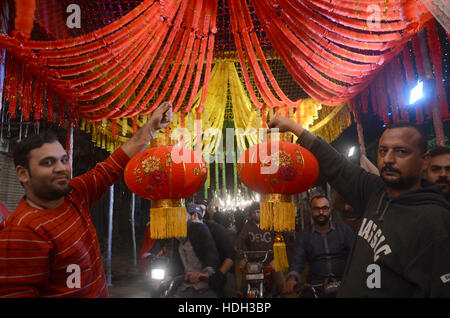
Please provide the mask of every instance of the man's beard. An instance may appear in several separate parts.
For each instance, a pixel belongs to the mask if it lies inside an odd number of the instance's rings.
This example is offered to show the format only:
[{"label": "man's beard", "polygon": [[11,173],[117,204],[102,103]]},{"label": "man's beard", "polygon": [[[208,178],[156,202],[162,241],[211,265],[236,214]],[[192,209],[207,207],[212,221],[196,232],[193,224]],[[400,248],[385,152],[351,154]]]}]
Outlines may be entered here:
[{"label": "man's beard", "polygon": [[[389,167],[383,167],[381,171],[380,170],[380,175],[385,184],[390,188],[398,190],[403,190],[411,188],[417,181],[419,179],[416,176],[402,177],[401,173],[399,170]],[[389,171],[398,173],[398,178],[394,180],[388,179],[387,180],[382,172]]]},{"label": "man's beard", "polygon": [[443,192],[446,199],[449,200],[450,196],[450,183],[447,177],[440,177],[436,180],[436,184],[438,184],[441,188]]},{"label": "man's beard", "polygon": [[34,191],[39,198],[44,199],[47,201],[51,201],[59,199],[64,196],[68,194],[71,190],[71,186],[68,183],[67,187],[61,188],[55,188],[39,189],[38,191]]},{"label": "man's beard", "polygon": [[330,217],[328,216],[327,218],[325,215],[323,219],[319,219],[319,216],[315,217],[313,217],[313,219],[314,223],[320,226],[324,226],[324,225],[328,224]]},{"label": "man's beard", "polygon": [[43,200],[47,201],[51,201],[59,199],[63,197],[68,194],[71,190],[70,181],[68,181],[67,185],[64,187],[53,187],[49,185],[39,184],[33,187],[33,191],[37,197]]}]

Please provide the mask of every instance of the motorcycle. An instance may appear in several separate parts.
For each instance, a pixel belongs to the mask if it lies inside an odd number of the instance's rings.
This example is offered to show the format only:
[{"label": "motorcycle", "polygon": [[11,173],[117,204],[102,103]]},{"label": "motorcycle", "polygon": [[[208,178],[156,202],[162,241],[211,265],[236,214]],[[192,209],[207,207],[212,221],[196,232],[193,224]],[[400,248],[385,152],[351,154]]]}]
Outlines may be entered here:
[{"label": "motorcycle", "polygon": [[296,293],[299,295],[299,298],[335,298],[338,290],[341,284],[341,282],[337,280],[332,277],[328,277],[324,283],[320,284],[310,284],[306,283],[298,284],[294,291]]},{"label": "motorcycle", "polygon": [[295,288],[294,289],[294,293],[298,295],[297,297],[302,298],[320,298],[319,290],[318,289],[323,287],[323,284],[318,284],[316,285],[304,283],[305,284],[300,284]]},{"label": "motorcycle", "polygon": [[269,265],[265,264],[270,254],[271,250],[266,251],[240,251],[240,253],[244,258],[246,263],[244,268],[240,269],[245,276],[247,286],[246,291],[245,298],[259,298],[268,297],[272,289],[272,275],[273,268]]},{"label": "motorcycle", "polygon": [[170,269],[170,259],[166,256],[160,254],[156,255],[154,254],[148,253],[143,256],[149,259],[148,266],[148,270],[145,272],[149,282],[150,298],[169,298],[173,297],[176,290],[179,285],[184,279],[184,275],[172,276]]}]

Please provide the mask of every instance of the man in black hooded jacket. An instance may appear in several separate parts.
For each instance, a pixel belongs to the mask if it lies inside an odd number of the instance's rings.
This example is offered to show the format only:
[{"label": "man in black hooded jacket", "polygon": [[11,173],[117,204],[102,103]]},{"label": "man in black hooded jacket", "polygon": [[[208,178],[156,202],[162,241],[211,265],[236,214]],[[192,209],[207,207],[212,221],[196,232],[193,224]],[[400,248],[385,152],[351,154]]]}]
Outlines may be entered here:
[{"label": "man in black hooded jacket", "polygon": [[321,172],[332,187],[334,187],[355,210],[362,212],[362,222],[345,271],[338,297],[450,297],[450,218],[449,207],[439,187],[421,179],[421,172],[425,164],[426,138],[419,128],[409,123],[394,124],[384,131],[379,142],[378,161],[379,176],[367,172],[358,166],[351,163],[321,138],[312,134],[291,119],[277,115],[269,124],[269,128],[278,128],[280,132],[291,131],[298,137],[299,144],[312,152],[318,160]]}]

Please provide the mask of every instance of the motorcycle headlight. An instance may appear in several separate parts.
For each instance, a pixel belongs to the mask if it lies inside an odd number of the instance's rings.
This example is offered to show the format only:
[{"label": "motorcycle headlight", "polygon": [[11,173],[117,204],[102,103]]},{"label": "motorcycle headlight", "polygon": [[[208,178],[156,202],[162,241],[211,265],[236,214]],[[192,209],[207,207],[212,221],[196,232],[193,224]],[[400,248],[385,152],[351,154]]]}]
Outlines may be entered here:
[{"label": "motorcycle headlight", "polygon": [[156,268],[151,270],[151,275],[149,276],[153,279],[158,280],[163,280],[165,277],[165,269]]},{"label": "motorcycle headlight", "polygon": [[261,264],[257,263],[248,263],[247,266],[247,272],[250,273],[259,273],[261,270]]}]

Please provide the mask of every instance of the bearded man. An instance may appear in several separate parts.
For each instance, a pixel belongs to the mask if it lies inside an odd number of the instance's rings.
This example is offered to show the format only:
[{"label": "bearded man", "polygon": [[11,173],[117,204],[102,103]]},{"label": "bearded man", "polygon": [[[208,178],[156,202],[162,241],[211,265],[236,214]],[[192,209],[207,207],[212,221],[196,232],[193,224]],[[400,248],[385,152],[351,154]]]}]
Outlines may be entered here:
[{"label": "bearded man", "polygon": [[330,202],[326,195],[320,192],[313,195],[310,200],[311,214],[313,222],[310,226],[305,228],[303,232],[298,236],[295,242],[294,250],[287,279],[283,289],[284,293],[291,293],[296,285],[301,281],[301,276],[307,265],[309,266],[309,272],[306,282],[317,287],[317,291],[323,295],[323,285],[332,281],[340,281],[343,275],[348,257],[355,240],[355,235],[348,225],[330,220]]},{"label": "bearded man", "polygon": [[86,173],[71,179],[71,169],[67,154],[55,134],[48,132],[30,136],[20,142],[14,152],[14,160],[16,168],[16,174],[25,191],[25,195],[15,210],[0,225],[0,297],[108,297],[108,291],[98,239],[90,213],[90,208],[108,189],[113,184],[122,177],[124,168],[130,159],[145,148],[156,131],[167,126],[172,119],[172,105],[165,101],[152,113],[152,117],[132,137],[105,160]]},{"label": "bearded man", "polygon": [[371,174],[351,162],[320,137],[309,132],[290,118],[277,116],[268,124],[268,128],[278,128],[280,132],[290,131],[298,137],[298,143],[312,152],[318,161],[321,173],[325,179],[363,218],[337,296],[345,298],[352,297],[392,298],[397,297],[450,297],[450,219],[449,206],[439,186],[421,178],[426,163],[427,137],[419,127],[409,122],[398,122],[387,127],[379,139],[377,164],[380,175]]},{"label": "bearded man", "polygon": [[438,146],[428,152],[428,165],[425,171],[425,176],[428,181],[435,183],[439,185],[448,203],[450,203],[450,148],[448,147]]}]

